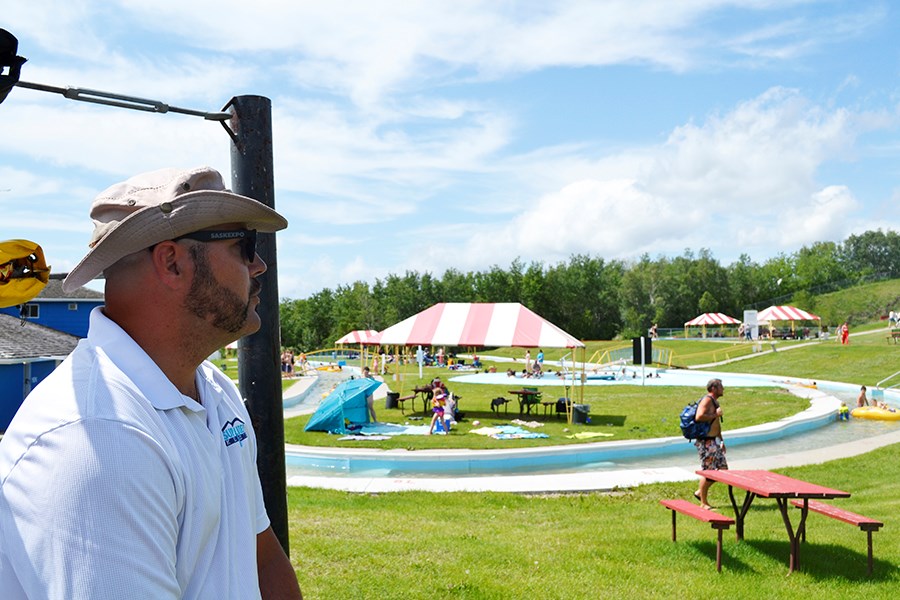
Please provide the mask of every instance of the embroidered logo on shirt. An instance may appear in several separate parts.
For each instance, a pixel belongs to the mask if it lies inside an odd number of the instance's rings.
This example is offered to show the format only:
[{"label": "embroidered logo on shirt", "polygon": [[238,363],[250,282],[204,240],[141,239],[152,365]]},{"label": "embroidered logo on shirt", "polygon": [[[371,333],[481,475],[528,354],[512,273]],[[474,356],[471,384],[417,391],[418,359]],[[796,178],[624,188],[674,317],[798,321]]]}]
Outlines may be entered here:
[{"label": "embroidered logo on shirt", "polygon": [[242,448],[243,444],[243,441],[247,439],[244,422],[238,418],[236,418],[231,421],[225,423],[222,428],[223,439],[226,447],[230,446],[235,443],[239,443]]}]

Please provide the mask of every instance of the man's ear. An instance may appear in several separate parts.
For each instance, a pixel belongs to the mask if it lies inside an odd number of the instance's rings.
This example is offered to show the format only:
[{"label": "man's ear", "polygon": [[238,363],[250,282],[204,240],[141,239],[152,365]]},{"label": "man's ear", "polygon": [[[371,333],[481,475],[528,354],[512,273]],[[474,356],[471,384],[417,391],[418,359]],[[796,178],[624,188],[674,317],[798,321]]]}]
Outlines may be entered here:
[{"label": "man's ear", "polygon": [[189,265],[192,265],[187,249],[171,239],[157,244],[151,249],[151,260],[154,271],[161,282],[172,289],[179,289],[190,285],[191,270]]}]

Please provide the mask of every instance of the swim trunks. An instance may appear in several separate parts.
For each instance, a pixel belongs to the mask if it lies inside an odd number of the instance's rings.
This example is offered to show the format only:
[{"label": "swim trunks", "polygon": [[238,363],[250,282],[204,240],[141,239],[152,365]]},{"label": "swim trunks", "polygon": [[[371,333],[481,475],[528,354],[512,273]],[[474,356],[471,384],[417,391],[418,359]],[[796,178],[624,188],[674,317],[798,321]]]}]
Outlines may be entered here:
[{"label": "swim trunks", "polygon": [[726,462],[724,443],[715,437],[711,439],[700,439],[695,442],[700,457],[701,467],[704,470],[728,470],[727,460]]}]

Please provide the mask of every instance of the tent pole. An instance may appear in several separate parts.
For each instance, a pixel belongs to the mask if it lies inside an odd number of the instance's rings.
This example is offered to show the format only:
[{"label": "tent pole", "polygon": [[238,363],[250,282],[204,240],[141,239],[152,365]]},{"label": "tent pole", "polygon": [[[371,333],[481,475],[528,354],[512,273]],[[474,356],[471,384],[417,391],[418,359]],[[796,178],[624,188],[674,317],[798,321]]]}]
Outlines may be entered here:
[{"label": "tent pole", "polygon": [[[580,392],[579,396],[580,398],[580,402],[584,405],[584,391],[586,379],[586,345],[582,347],[582,374]],[[576,352],[573,349],[573,358]]]},{"label": "tent pole", "polygon": [[[587,355],[585,354],[587,346],[581,347],[581,387],[579,390],[578,398],[584,405],[584,385],[587,380]],[[573,348],[571,352],[574,357],[577,350]]]}]

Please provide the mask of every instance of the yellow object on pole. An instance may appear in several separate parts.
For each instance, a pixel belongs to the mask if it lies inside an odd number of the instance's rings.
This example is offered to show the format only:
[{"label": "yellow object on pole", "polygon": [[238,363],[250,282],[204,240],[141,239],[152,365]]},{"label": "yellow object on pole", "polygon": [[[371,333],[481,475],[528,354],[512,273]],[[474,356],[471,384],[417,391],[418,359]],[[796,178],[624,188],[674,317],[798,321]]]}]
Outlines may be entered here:
[{"label": "yellow object on pole", "polygon": [[50,269],[47,265],[42,249],[38,244],[25,240],[7,240],[0,243],[0,308],[22,304],[37,296],[49,280]]}]

